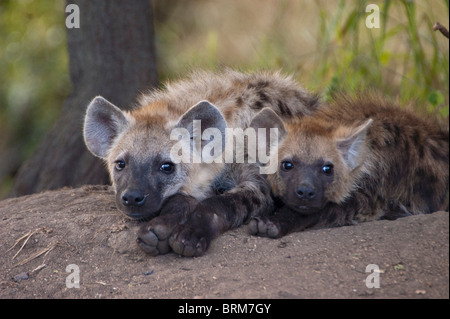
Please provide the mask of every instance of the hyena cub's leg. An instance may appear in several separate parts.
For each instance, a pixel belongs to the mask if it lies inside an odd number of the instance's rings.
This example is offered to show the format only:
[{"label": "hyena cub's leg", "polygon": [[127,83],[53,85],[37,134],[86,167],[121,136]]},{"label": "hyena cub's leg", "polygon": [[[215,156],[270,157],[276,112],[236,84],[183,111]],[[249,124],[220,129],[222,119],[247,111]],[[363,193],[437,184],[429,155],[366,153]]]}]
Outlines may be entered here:
[{"label": "hyena cub's leg", "polygon": [[186,222],[187,217],[195,208],[198,202],[196,199],[190,196],[182,194],[177,194],[168,198],[164,204],[159,215],[141,227],[138,233],[137,242],[140,247],[147,253],[153,256],[167,253],[171,250],[169,244],[169,238],[178,224]]},{"label": "hyena cub's leg", "polygon": [[355,217],[359,211],[371,211],[371,207],[375,206],[368,195],[361,191],[354,194],[347,202],[340,205],[335,203],[328,203],[321,209],[317,212],[308,214],[302,214],[284,205],[277,209],[273,215],[253,218],[250,222],[248,228],[250,234],[266,237],[277,238],[284,236],[290,233],[302,231],[308,228],[329,228],[357,224]]},{"label": "hyena cub's leg", "polygon": [[214,196],[200,202],[189,217],[186,222],[177,226],[169,239],[169,243],[173,251],[183,256],[200,256],[206,251],[213,239],[227,230],[240,226],[251,217],[263,215],[272,210],[273,204],[270,194],[270,189],[268,184],[264,177],[260,175],[256,166],[251,166],[242,164],[235,167],[238,172],[238,176],[235,175],[236,187],[222,194]]},{"label": "hyena cub's leg", "polygon": [[291,232],[302,231],[318,223],[318,215],[300,215],[287,207],[283,206],[274,213],[275,214],[270,216],[254,217],[249,223],[248,230],[251,235],[274,238],[280,238]]}]

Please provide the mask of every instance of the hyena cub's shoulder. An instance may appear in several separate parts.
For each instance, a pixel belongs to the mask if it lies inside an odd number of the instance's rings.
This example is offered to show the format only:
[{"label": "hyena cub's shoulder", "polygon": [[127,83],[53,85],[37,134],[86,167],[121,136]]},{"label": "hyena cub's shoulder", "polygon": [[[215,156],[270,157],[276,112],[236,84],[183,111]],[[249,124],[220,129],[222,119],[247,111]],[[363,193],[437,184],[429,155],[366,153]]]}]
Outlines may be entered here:
[{"label": "hyena cub's shoulder", "polygon": [[276,173],[268,177],[275,195],[281,199],[283,205],[274,216],[265,220],[252,221],[251,232],[275,237],[314,226],[336,226],[382,218],[392,219],[413,214],[430,213],[439,210],[448,210],[449,166],[449,133],[431,121],[423,119],[406,110],[389,104],[377,97],[351,99],[341,95],[327,108],[319,112],[314,116],[285,124],[286,133],[282,138],[277,156],[280,166]]}]

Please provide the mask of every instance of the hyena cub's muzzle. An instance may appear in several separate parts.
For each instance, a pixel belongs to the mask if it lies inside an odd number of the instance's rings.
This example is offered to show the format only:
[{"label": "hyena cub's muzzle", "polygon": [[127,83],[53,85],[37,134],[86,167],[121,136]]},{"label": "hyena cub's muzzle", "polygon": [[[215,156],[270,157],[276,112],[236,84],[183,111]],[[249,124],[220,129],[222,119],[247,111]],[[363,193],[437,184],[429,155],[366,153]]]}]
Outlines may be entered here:
[{"label": "hyena cub's muzzle", "polygon": [[302,183],[296,190],[296,194],[298,198],[302,201],[306,203],[308,203],[312,201],[317,197],[317,193],[318,193],[315,186],[309,183]]},{"label": "hyena cub's muzzle", "polygon": [[[304,214],[314,213],[321,209],[326,203],[324,195],[324,182],[317,173],[318,168],[312,165],[305,166],[300,163],[294,163],[287,161],[283,161],[281,166],[282,172],[281,177],[283,182],[286,186],[286,192],[282,196],[285,203],[295,211]],[[321,169],[324,169],[324,165]]]},{"label": "hyena cub's muzzle", "polygon": [[313,213],[321,209],[324,205],[323,198],[323,191],[320,186],[315,185],[311,183],[302,183],[293,190],[295,192],[295,196],[293,193],[290,197],[291,206],[295,207],[295,211],[296,210],[302,213]]},{"label": "hyena cub's muzzle", "polygon": [[153,192],[145,191],[141,189],[132,187],[121,190],[117,190],[116,197],[116,202],[120,210],[127,216],[133,219],[150,219],[156,216],[161,207],[161,202],[162,200],[158,194]]},{"label": "hyena cub's muzzle", "polygon": [[121,193],[121,198],[123,206],[133,209],[141,207],[144,205],[147,197],[142,191],[135,189],[128,189]]}]

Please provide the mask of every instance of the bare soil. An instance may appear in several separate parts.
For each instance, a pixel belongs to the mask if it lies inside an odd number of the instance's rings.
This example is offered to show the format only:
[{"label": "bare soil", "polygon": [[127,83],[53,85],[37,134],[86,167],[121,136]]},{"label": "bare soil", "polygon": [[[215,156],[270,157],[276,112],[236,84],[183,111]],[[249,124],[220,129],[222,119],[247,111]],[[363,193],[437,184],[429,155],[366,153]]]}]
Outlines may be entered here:
[{"label": "bare soil", "polygon": [[[64,189],[0,201],[0,298],[449,298],[449,213],[445,212],[410,217],[392,221],[380,221],[339,228],[314,230],[291,234],[279,240],[249,236],[245,226],[228,232],[215,240],[206,254],[198,258],[184,258],[171,253],[162,256],[148,257],[134,243],[139,223],[127,219],[116,209],[112,188],[104,186],[87,186],[77,189]],[[77,265],[79,270],[80,288],[66,288],[66,278],[75,274],[66,272],[67,265]],[[375,273],[365,271],[370,263],[378,266],[380,288],[366,288],[366,277]]]}]

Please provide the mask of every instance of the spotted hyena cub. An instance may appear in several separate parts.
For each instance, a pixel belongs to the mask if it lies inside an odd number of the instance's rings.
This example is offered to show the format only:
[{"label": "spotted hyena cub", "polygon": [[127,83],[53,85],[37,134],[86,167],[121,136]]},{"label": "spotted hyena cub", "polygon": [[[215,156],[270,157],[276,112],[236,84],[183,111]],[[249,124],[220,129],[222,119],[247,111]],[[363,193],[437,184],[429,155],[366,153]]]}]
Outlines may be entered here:
[{"label": "spotted hyena cub", "polygon": [[[269,108],[283,119],[311,114],[318,107],[317,98],[298,85],[292,78],[276,73],[263,72],[248,74],[228,70],[220,73],[196,72],[186,79],[167,84],[165,88],[142,96],[138,107],[130,112],[124,112],[100,96],[95,98],[88,107],[85,119],[84,136],[87,147],[95,155],[103,159],[107,165],[116,194],[117,207],[131,218],[150,220],[138,232],[138,244],[146,252],[152,255],[163,254],[172,251],[184,256],[198,256],[205,252],[213,238],[227,230],[240,225],[252,217],[260,215],[273,208],[269,185],[254,162],[225,161],[223,149],[228,149],[230,139],[225,139],[228,128],[245,129],[249,127],[254,116],[264,108]],[[211,148],[212,143],[220,149]],[[265,119],[260,115],[259,123]]]},{"label": "spotted hyena cub", "polygon": [[[380,219],[394,219],[415,214],[429,213],[440,210],[448,210],[449,172],[449,137],[448,128],[442,129],[432,121],[415,115],[411,112],[392,105],[372,95],[353,99],[342,95],[336,98],[332,104],[318,112],[313,116],[286,122],[277,155],[279,164],[276,174],[267,176],[279,204],[274,214],[269,217],[257,217],[250,222],[249,228],[251,233],[271,237],[280,237],[290,232],[301,231],[310,227],[333,227]],[[269,110],[265,110],[266,123],[270,113],[277,124],[280,120]]]}]

